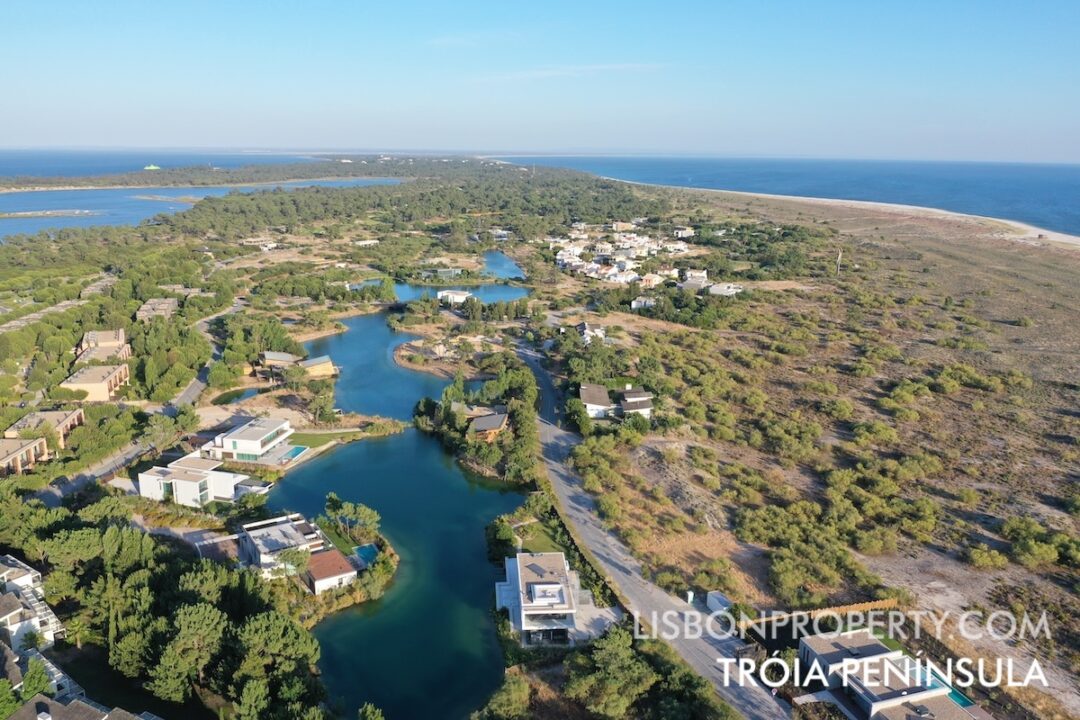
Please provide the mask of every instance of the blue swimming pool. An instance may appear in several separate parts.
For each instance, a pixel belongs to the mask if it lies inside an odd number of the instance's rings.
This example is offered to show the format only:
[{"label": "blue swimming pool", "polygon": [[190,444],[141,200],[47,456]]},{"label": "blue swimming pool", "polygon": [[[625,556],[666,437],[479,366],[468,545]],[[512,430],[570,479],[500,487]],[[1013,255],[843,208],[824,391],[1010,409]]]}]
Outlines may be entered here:
[{"label": "blue swimming pool", "polygon": [[290,461],[294,460],[309,449],[305,446],[293,446],[283,457],[283,461]]},{"label": "blue swimming pool", "polygon": [[358,558],[362,561],[364,567],[367,567],[372,564],[378,555],[378,547],[372,543],[354,548],[354,552]]}]

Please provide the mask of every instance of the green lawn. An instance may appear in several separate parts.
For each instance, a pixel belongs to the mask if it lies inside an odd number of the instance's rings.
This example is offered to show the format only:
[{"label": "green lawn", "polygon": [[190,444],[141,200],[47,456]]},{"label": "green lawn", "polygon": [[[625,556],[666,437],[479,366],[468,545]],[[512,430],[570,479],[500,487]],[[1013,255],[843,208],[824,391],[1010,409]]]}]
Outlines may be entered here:
[{"label": "green lawn", "polygon": [[339,440],[343,442],[349,442],[362,438],[362,433],[355,431],[343,431],[339,432],[319,433],[295,433],[290,437],[288,442],[293,445],[305,446],[311,448],[318,448],[334,440]]},{"label": "green lawn", "polygon": [[553,552],[566,552],[565,548],[558,543],[552,533],[551,529],[544,522],[536,522],[518,529],[523,541],[522,546],[522,552],[534,553]]},{"label": "green lawn", "polygon": [[346,555],[352,554],[353,549],[357,544],[340,533],[335,525],[331,522],[321,519],[316,522],[330,540],[334,546]]}]

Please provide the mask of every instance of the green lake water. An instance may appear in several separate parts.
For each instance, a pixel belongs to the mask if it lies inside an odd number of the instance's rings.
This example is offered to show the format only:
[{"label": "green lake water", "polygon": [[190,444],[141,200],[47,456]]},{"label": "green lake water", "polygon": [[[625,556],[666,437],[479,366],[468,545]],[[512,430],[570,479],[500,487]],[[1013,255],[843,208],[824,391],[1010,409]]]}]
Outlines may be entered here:
[{"label": "green lake water", "polygon": [[[332,615],[313,630],[323,649],[319,665],[332,702],[349,719],[363,702],[372,702],[384,710],[389,720],[463,718],[482,705],[502,681],[503,663],[491,614],[495,583],[502,571],[487,561],[484,529],[497,515],[511,511],[522,502],[522,495],[465,474],[435,439],[410,428],[400,435],[352,443],[316,459],[287,475],[270,495],[269,506],[314,516],[322,512],[327,492],[374,507],[383,517],[382,529],[402,559],[395,581],[383,599]],[[345,410],[409,420],[415,403],[424,395],[439,396],[447,381],[395,366],[392,349],[410,336],[389,331],[382,313],[347,320],[348,332],[308,343],[310,355],[329,354],[343,370],[337,385],[337,405]]]}]

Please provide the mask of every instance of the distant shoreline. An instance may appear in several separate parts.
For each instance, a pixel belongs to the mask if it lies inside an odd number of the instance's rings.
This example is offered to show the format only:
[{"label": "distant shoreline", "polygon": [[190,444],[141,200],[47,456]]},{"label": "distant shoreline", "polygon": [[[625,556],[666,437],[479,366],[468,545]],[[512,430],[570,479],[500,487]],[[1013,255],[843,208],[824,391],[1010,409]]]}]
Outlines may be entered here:
[{"label": "distant shoreline", "polygon": [[1016,220],[979,215],[930,207],[886,202],[787,195],[653,183],[626,180],[614,177],[597,175],[603,179],[637,186],[718,193],[761,199],[801,202],[829,207],[845,207],[851,209],[875,210],[895,214],[904,213],[921,217],[933,217],[982,223],[996,223],[1013,232],[1002,237],[1006,239],[1027,244],[1058,244],[1076,248],[1080,246],[1080,236],[1042,228]]},{"label": "distant shoreline", "polygon": [[205,188],[279,186],[284,184],[306,182],[335,182],[379,180],[391,180],[403,182],[409,178],[400,178],[357,176],[329,176],[329,177],[285,179],[269,181],[223,183],[192,185],[98,185],[44,186],[11,187],[11,186],[0,187],[0,194],[31,192],[98,190],[144,190],[154,188],[185,189],[201,189]]}]

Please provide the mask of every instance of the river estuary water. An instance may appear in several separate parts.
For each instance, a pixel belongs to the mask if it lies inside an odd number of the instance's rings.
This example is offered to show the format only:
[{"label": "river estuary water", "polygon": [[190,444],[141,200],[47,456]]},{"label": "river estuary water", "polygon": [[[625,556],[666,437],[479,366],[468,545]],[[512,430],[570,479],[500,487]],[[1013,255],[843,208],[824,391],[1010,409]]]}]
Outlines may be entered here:
[{"label": "river estuary water", "polygon": [[[434,439],[411,428],[399,435],[355,442],[332,451],[286,475],[269,497],[270,507],[314,516],[322,512],[327,492],[371,506],[382,515],[382,529],[402,559],[394,583],[382,599],[334,614],[313,630],[322,647],[320,666],[332,703],[351,718],[363,702],[374,702],[391,718],[463,718],[483,704],[502,681],[503,663],[492,616],[494,585],[501,571],[487,561],[484,529],[496,516],[514,510],[523,500],[519,493],[465,473]],[[424,396],[438,397],[448,381],[395,365],[392,351],[411,336],[390,330],[382,313],[347,319],[348,332],[310,342],[306,347],[312,355],[329,354],[343,370],[337,384],[337,405],[344,410],[410,420],[415,403]],[[487,269],[505,278],[519,272],[502,254],[486,256]],[[524,288],[498,285],[486,286],[510,299],[524,294]]]}]

